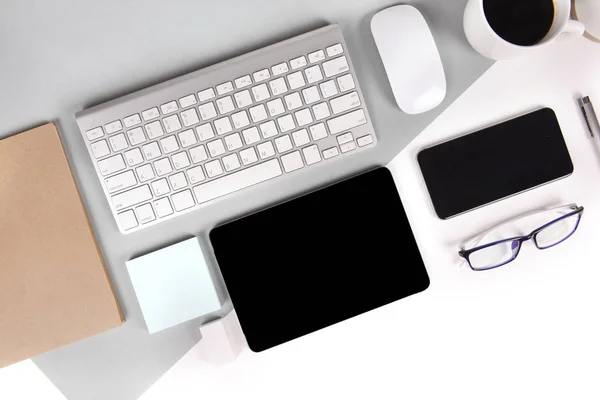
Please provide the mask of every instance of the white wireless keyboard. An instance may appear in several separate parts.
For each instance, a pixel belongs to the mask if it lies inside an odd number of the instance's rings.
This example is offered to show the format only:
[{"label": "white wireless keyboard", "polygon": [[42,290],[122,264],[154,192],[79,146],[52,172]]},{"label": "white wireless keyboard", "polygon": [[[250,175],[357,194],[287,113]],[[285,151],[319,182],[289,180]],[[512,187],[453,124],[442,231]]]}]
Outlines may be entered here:
[{"label": "white wireless keyboard", "polygon": [[197,209],[202,205],[226,195],[277,177],[283,177],[298,170],[332,162],[377,143],[360,88],[341,31],[337,25],[331,25],[160,84],[78,113],[77,121],[121,233],[130,233]]}]

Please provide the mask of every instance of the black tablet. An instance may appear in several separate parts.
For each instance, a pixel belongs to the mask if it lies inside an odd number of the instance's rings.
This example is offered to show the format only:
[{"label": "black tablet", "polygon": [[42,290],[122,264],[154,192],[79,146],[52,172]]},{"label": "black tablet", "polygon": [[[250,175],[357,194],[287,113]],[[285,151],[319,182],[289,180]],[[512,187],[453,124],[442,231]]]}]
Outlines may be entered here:
[{"label": "black tablet", "polygon": [[429,279],[391,174],[386,168],[379,168],[215,228],[210,234],[211,242],[234,307],[250,348],[254,351],[262,351],[424,290],[429,286]]}]

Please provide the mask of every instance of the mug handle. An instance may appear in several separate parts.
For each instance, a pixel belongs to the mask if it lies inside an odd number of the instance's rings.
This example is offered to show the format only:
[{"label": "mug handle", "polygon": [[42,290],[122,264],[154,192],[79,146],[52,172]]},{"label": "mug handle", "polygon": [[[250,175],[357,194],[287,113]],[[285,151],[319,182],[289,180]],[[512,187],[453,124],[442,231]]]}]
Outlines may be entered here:
[{"label": "mug handle", "polygon": [[585,32],[585,26],[580,22],[576,20],[569,20],[560,34],[561,34],[562,37],[575,37],[582,36]]}]

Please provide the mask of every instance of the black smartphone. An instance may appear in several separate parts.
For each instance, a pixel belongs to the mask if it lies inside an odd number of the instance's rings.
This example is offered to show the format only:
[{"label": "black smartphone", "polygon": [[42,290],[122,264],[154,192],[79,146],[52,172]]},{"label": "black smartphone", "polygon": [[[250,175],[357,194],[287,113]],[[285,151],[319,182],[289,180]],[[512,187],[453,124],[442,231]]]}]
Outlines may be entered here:
[{"label": "black smartphone", "polygon": [[436,213],[443,220],[559,179],[569,176],[573,171],[573,165],[555,113],[551,108],[544,108],[485,129],[434,146],[423,150],[418,154],[418,161]]}]

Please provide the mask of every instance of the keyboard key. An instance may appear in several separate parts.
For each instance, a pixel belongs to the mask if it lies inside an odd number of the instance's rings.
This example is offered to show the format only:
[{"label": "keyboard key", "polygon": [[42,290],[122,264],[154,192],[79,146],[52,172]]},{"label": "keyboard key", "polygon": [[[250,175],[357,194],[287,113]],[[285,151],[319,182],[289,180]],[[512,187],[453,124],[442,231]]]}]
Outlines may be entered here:
[{"label": "keyboard key", "polygon": [[277,119],[278,124],[281,132],[284,133],[289,131],[295,128],[296,127],[293,119],[291,115],[289,114],[284,116]]},{"label": "keyboard key", "polygon": [[357,126],[362,125],[366,123],[366,119],[364,111],[360,109],[349,113],[332,119],[327,121],[330,133],[333,135],[349,130]]},{"label": "keyboard key", "polygon": [[283,153],[288,151],[292,149],[293,147],[291,140],[289,135],[285,135],[275,139],[275,144],[279,153]]},{"label": "keyboard key", "polygon": [[179,100],[179,101],[181,108],[185,108],[196,104],[197,103],[196,98],[193,93],[189,95],[184,97],[180,99]]},{"label": "keyboard key", "polygon": [[330,57],[333,57],[343,53],[343,49],[341,43],[340,45],[339,43],[332,46],[326,48],[327,55]]},{"label": "keyboard key", "polygon": [[173,172],[173,168],[171,165],[171,163],[168,158],[164,158],[154,162],[154,168],[156,171],[157,176],[161,176],[169,174]]},{"label": "keyboard key", "polygon": [[131,170],[105,179],[105,184],[107,189],[109,193],[112,193],[135,186],[138,183],[133,173]]},{"label": "keyboard key", "polygon": [[139,148],[136,148],[125,152],[124,155],[128,165],[131,167],[138,165],[143,163],[144,161],[142,154]]},{"label": "keyboard key", "polygon": [[163,176],[172,172],[173,170],[170,162],[168,158],[164,158],[154,162],[154,167],[158,176]]},{"label": "keyboard key", "polygon": [[159,218],[162,218],[167,216],[173,214],[173,210],[170,202],[168,198],[163,198],[153,202],[154,208]]},{"label": "keyboard key", "polygon": [[270,78],[270,74],[268,69],[263,69],[253,74],[254,81],[257,83],[261,82]]},{"label": "keyboard key", "polygon": [[208,159],[208,156],[205,147],[203,145],[190,149],[189,153],[192,158],[192,162],[195,164],[204,161]]},{"label": "keyboard key", "polygon": [[228,117],[225,117],[214,121],[214,125],[218,135],[222,135],[231,132],[233,129],[230,121]]},{"label": "keyboard key", "polygon": [[191,146],[197,143],[197,140],[195,135],[192,129],[190,129],[179,133],[178,136],[182,146],[184,148]]},{"label": "keyboard key", "polygon": [[233,151],[243,147],[242,141],[240,136],[239,133],[236,133],[225,137],[225,141],[228,151]]},{"label": "keyboard key", "polygon": [[323,98],[328,98],[334,96],[338,94],[338,91],[335,83],[333,80],[329,80],[320,84],[321,92],[323,96]]},{"label": "keyboard key", "polygon": [[331,113],[330,115],[329,107],[327,103],[323,102],[312,107],[313,113],[315,117],[316,120],[321,120],[330,117]]},{"label": "keyboard key", "polygon": [[122,228],[126,231],[136,227],[138,226],[138,223],[133,210],[129,210],[122,213],[118,214],[118,219]]},{"label": "keyboard key", "polygon": [[250,94],[249,90],[245,90],[237,93],[234,95],[238,108],[243,108],[253,104],[252,98]]},{"label": "keyboard key", "polygon": [[310,141],[307,130],[306,129],[302,129],[293,133],[292,136],[294,140],[296,147],[299,147],[309,143]]},{"label": "keyboard key", "polygon": [[179,146],[175,138],[175,136],[170,136],[160,140],[160,143],[164,154],[166,154],[179,150]]},{"label": "keyboard key", "polygon": [[250,145],[260,141],[260,138],[258,130],[255,126],[246,130],[243,130],[242,133],[244,140],[247,145]]},{"label": "keyboard key", "polygon": [[200,141],[205,141],[210,139],[214,137],[215,135],[214,131],[211,124],[209,123],[196,127],[196,132]]},{"label": "keyboard key", "polygon": [[149,124],[145,125],[146,132],[150,140],[154,139],[163,135],[164,135],[164,130],[163,132],[162,126],[159,121],[156,121]]},{"label": "keyboard key", "polygon": [[208,176],[210,178],[217,176],[223,173],[223,170],[221,164],[219,160],[215,160],[205,164],[205,168]]},{"label": "keyboard key", "polygon": [[304,71],[307,78],[308,83],[314,83],[319,81],[323,79],[323,76],[320,69],[319,65],[315,65],[315,66],[308,68]]},{"label": "keyboard key", "polygon": [[301,56],[294,59],[290,60],[290,66],[292,70],[296,69],[301,68],[307,65],[307,61],[305,57],[303,56]]},{"label": "keyboard key", "polygon": [[157,180],[159,181],[152,182],[152,189],[156,197],[157,196],[161,196],[170,192],[170,188],[166,179],[162,178],[164,179]]},{"label": "keyboard key", "polygon": [[283,165],[284,170],[288,173],[299,169],[304,167],[304,163],[302,159],[299,151],[296,151],[285,155],[281,157],[281,161]]},{"label": "keyboard key", "polygon": [[309,109],[304,109],[295,113],[296,120],[299,127],[305,126],[310,124],[313,123],[313,119]]},{"label": "keyboard key", "polygon": [[275,96],[288,92],[287,86],[283,77],[281,77],[269,82],[272,94]]},{"label": "keyboard key", "polygon": [[283,62],[272,67],[271,70],[274,76],[277,76],[288,72],[289,70],[287,64],[288,63]]},{"label": "keyboard key", "polygon": [[349,71],[349,66],[347,60],[345,56],[342,56],[326,62],[322,64],[325,75],[328,78],[338,74],[344,73]]},{"label": "keyboard key", "polygon": [[262,84],[252,88],[252,92],[255,100],[257,102],[261,102],[271,97],[268,90],[266,84]]},{"label": "keyboard key", "polygon": [[[283,114],[285,110],[282,100],[278,97],[277,99],[267,102],[267,107],[272,118],[273,117]],[[265,117],[266,119],[266,114]]]},{"label": "keyboard key", "polygon": [[196,204],[194,199],[190,190],[185,190],[185,191],[172,195],[171,198],[175,210],[179,212],[194,206]]},{"label": "keyboard key", "polygon": [[323,50],[319,50],[309,54],[308,56],[310,63],[314,63],[319,62],[325,59],[325,54]]},{"label": "keyboard key", "polygon": [[366,146],[372,143],[373,143],[373,139],[372,135],[369,134],[361,137],[357,139],[358,146],[361,147]]},{"label": "keyboard key", "polygon": [[281,168],[277,159],[274,159],[231,174],[213,181],[202,184],[195,187],[194,191],[197,200],[200,204],[217,198],[225,195],[251,186],[278,176],[282,174]]},{"label": "keyboard key", "polygon": [[219,99],[216,103],[221,115],[226,114],[232,112],[235,108],[231,96],[226,96],[226,97]]},{"label": "keyboard key", "polygon": [[234,81],[236,88],[240,89],[248,86],[252,84],[252,80],[249,74],[244,76],[236,79]]},{"label": "keyboard key", "polygon": [[203,171],[201,166],[197,166],[188,170],[187,173],[190,183],[193,184],[200,182],[206,179],[206,178]]},{"label": "keyboard key", "polygon": [[134,114],[124,118],[123,121],[126,128],[128,128],[141,123],[141,120],[139,114]]},{"label": "keyboard key", "polygon": [[216,157],[225,153],[226,152],[222,139],[217,139],[207,144],[208,150],[211,156],[212,157]]},{"label": "keyboard key", "polygon": [[250,148],[243,150],[240,152],[240,156],[242,160],[243,165],[248,165],[253,163],[257,161],[258,160],[256,152],[254,148]]},{"label": "keyboard key", "polygon": [[311,165],[316,163],[322,160],[321,155],[320,153],[317,145],[314,145],[307,147],[302,150],[307,165]]},{"label": "keyboard key", "polygon": [[122,126],[121,121],[117,120],[115,121],[114,121],[105,125],[105,130],[107,134],[111,134],[116,132],[122,129]]},{"label": "keyboard key", "polygon": [[[274,136],[278,135],[278,131],[273,121],[268,121],[268,122],[261,124],[260,127],[263,138],[267,139]],[[291,123],[293,124],[293,119]],[[291,119],[291,116],[288,117]]]},{"label": "keyboard key", "polygon": [[314,141],[316,141],[324,138],[327,137],[327,132],[324,124],[322,123],[315,125],[310,127],[311,135]]},{"label": "keyboard key", "polygon": [[159,108],[154,107],[153,108],[146,110],[142,112],[142,116],[144,120],[145,121],[149,121],[153,119],[158,118],[160,115],[158,109]]},{"label": "keyboard key", "polygon": [[136,168],[136,172],[141,183],[142,183],[155,178],[154,172],[152,168],[149,164]]},{"label": "keyboard key", "polygon": [[297,71],[297,72],[291,74],[287,76],[289,86],[291,90],[295,90],[306,85],[305,81],[301,71]]},{"label": "keyboard key", "polygon": [[264,105],[260,104],[260,105],[253,107],[249,109],[251,117],[253,122],[256,123],[266,120],[268,118]]},{"label": "keyboard key", "polygon": [[173,191],[176,191],[184,188],[187,187],[187,181],[183,172],[181,172],[170,176],[169,179]]},{"label": "keyboard key", "polygon": [[161,111],[164,115],[177,111],[178,109],[177,103],[174,101],[170,101],[172,102],[169,102],[160,106],[161,110]]},{"label": "keyboard key", "polygon": [[239,112],[231,115],[231,119],[233,122],[234,127],[235,126],[236,130],[239,129],[244,128],[249,125],[250,125],[250,121],[249,121],[247,112],[245,111],[241,111]]},{"label": "keyboard key", "polygon": [[347,133],[337,136],[337,141],[340,145],[345,143],[353,141],[353,137],[351,132],[347,132]]},{"label": "keyboard key", "polygon": [[132,206],[149,200],[152,198],[152,194],[149,189],[148,184],[140,187],[112,196],[111,200],[116,210],[118,211]]},{"label": "keyboard key", "polygon": [[128,144],[124,134],[120,132],[120,134],[110,137],[109,140],[110,143],[113,151],[116,152],[120,151],[128,147]]},{"label": "keyboard key", "polygon": [[275,151],[272,142],[268,141],[263,143],[262,143],[257,146],[258,152],[260,156],[261,159],[265,159],[275,155]]},{"label": "keyboard key", "polygon": [[302,92],[305,102],[306,105],[319,101],[320,99],[319,93],[316,86],[313,86],[306,89],[302,90]]},{"label": "keyboard key", "polygon": [[130,145],[134,146],[138,145],[146,141],[146,137],[145,136],[142,128],[141,127],[138,127],[126,132],[129,139]]},{"label": "keyboard key", "polygon": [[156,141],[142,147],[142,150],[147,160],[151,160],[156,158],[160,156],[162,154]]},{"label": "keyboard key", "polygon": [[361,102],[358,93],[355,91],[350,93],[332,100],[330,102],[331,107],[334,114],[338,114],[360,106]]},{"label": "keyboard key", "polygon": [[155,220],[156,218],[153,210],[151,205],[150,204],[146,204],[136,208],[136,213],[138,217],[140,223],[144,224]]},{"label": "keyboard key", "polygon": [[211,99],[215,97],[215,93],[213,89],[211,88],[209,88],[202,91],[198,92],[198,98],[200,102],[203,102]]},{"label": "keyboard key", "polygon": [[205,121],[213,118],[217,116],[217,113],[213,102],[210,102],[203,105],[199,106],[198,110],[199,108],[200,115],[203,121]]},{"label": "keyboard key", "polygon": [[184,111],[180,114],[184,126],[187,127],[194,125],[200,122],[199,119],[198,115],[195,109],[193,108],[188,110]]},{"label": "keyboard key", "polygon": [[181,129],[181,124],[177,115],[173,115],[162,120],[165,127],[165,129],[167,133],[171,133]]},{"label": "keyboard key", "polygon": [[323,156],[326,160],[327,159],[337,156],[339,153],[338,149],[336,147],[332,147],[323,151]]},{"label": "keyboard key", "polygon": [[216,89],[218,94],[221,95],[231,92],[234,90],[233,85],[231,81],[228,81],[217,86]]},{"label": "keyboard key", "polygon": [[90,140],[91,141],[99,138],[104,136],[104,133],[101,127],[96,127],[96,128],[86,131],[86,135],[89,141]]},{"label": "keyboard key", "polygon": [[355,149],[356,149],[356,145],[354,141],[346,143],[345,143],[339,147],[343,154],[344,153],[351,151]]},{"label": "keyboard key", "polygon": [[181,152],[172,156],[171,160],[176,170],[182,169],[187,167],[190,166],[190,161],[186,152]]},{"label": "keyboard key", "polygon": [[285,101],[289,111],[302,107],[303,104],[299,93],[296,92],[286,96],[284,98]]},{"label": "keyboard key", "polygon": [[223,157],[222,161],[226,171],[228,172],[236,169],[240,168],[240,163],[237,154],[234,153],[227,156]]},{"label": "keyboard key", "polygon": [[98,159],[106,156],[110,154],[110,150],[106,141],[107,140],[100,140],[102,141],[95,142],[91,144],[91,148],[94,155],[96,159]]}]

